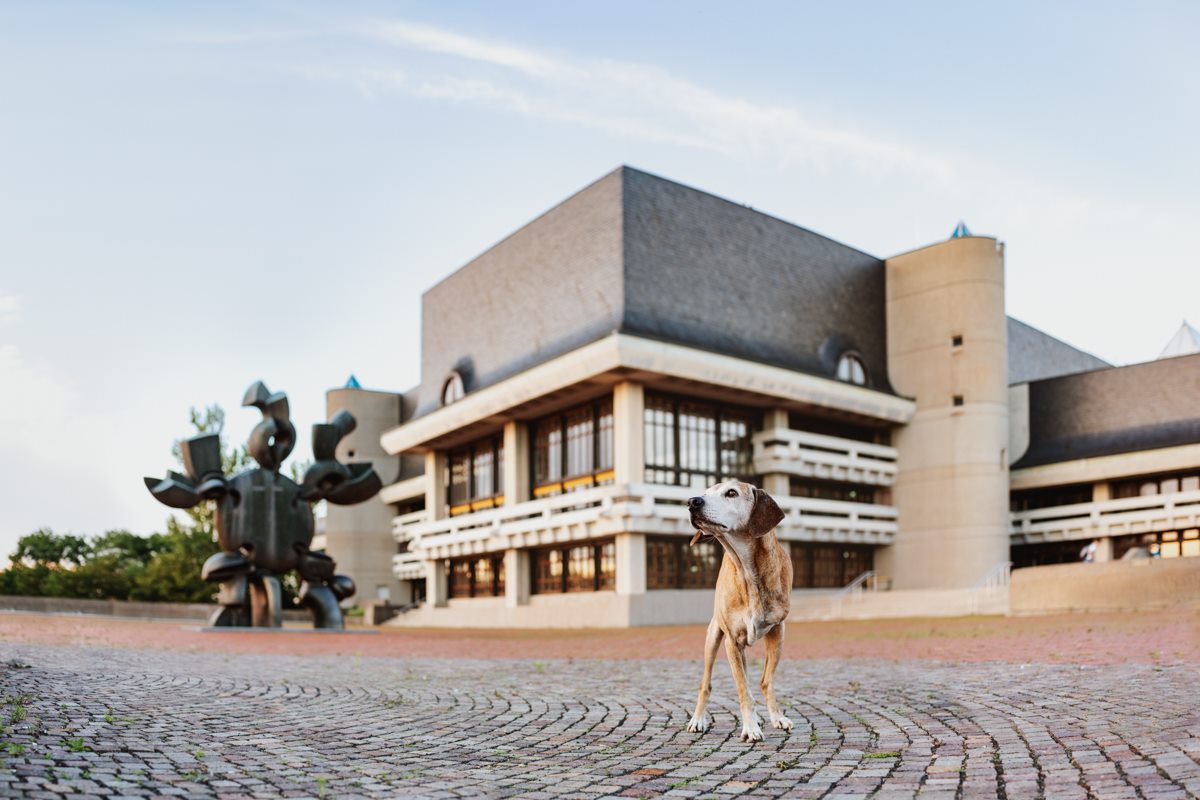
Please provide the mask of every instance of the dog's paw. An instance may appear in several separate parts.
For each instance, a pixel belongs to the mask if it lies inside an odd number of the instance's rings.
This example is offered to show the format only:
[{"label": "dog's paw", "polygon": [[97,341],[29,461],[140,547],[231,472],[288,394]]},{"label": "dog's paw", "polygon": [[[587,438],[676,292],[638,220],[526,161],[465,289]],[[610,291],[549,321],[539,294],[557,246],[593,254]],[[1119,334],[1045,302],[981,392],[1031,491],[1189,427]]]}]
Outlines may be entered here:
[{"label": "dog's paw", "polygon": [[741,741],[746,742],[755,742],[763,740],[763,732],[756,718],[751,718],[744,722],[742,728],[740,736]]},{"label": "dog's paw", "polygon": [[772,723],[773,727],[787,731],[790,731],[793,727],[793,723],[784,715],[780,714],[778,715],[773,715]]},{"label": "dog's paw", "polygon": [[701,716],[691,718],[687,726],[688,732],[695,733],[703,733],[707,731],[710,725],[707,715],[701,715]]}]

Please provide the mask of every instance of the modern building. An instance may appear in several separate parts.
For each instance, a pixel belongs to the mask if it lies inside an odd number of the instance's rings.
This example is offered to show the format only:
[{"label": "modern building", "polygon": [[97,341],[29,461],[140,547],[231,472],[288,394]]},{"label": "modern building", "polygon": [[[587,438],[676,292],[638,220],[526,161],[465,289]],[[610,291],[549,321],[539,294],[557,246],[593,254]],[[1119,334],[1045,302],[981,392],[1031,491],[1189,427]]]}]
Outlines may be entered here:
[{"label": "modern building", "polygon": [[325,545],[360,587],[359,601],[379,596],[411,608],[397,624],[463,626],[617,626],[706,621],[721,555],[716,544],[690,546],[685,498],[721,479],[736,477],[764,486],[787,513],[777,532],[793,559],[796,608],[868,584],[897,606],[908,596],[918,609],[953,608],[1005,583],[1010,565],[1075,559],[1093,539],[1098,560],[1133,552],[1193,555],[1200,493],[1200,354],[1117,368],[1005,315],[1004,245],[960,226],[948,240],[885,259],[874,256],[750,208],[623,166],[548,211],[427,291],[422,298],[422,383],[403,395],[343,388],[328,394],[329,412],[348,407],[360,420],[338,457],[368,457],[390,484],[370,505],[329,510]]}]

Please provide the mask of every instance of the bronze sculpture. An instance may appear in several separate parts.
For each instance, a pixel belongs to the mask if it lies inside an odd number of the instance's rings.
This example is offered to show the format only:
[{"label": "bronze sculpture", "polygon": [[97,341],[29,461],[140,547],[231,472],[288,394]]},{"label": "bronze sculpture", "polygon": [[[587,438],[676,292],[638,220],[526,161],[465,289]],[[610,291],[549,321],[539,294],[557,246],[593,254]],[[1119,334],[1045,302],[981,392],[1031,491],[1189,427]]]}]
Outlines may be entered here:
[{"label": "bronze sculpture", "polygon": [[341,463],[335,459],[336,444],[356,427],[353,415],[341,410],[329,422],[312,425],[313,463],[306,470],[299,485],[278,470],[295,445],[296,431],[290,420],[286,393],[271,393],[260,380],[248,389],[241,405],[257,407],[264,416],[249,437],[248,450],[259,466],[227,478],[222,468],[219,434],[205,434],[180,442],[185,474],[170,471],[165,479],[145,478],[146,485],[155,498],[169,507],[184,509],[209,500],[216,503],[216,526],[221,550],[204,563],[202,578],[220,584],[217,609],[210,619],[210,626],[280,627],[282,623],[282,588],[278,576],[295,569],[302,581],[298,599],[312,614],[315,628],[342,629],[345,625],[339,602],[356,592],[351,577],[335,574],[336,564],[325,552],[310,550],[314,529],[312,504],[322,500],[345,506],[368,500],[380,490],[382,483],[369,463]]}]

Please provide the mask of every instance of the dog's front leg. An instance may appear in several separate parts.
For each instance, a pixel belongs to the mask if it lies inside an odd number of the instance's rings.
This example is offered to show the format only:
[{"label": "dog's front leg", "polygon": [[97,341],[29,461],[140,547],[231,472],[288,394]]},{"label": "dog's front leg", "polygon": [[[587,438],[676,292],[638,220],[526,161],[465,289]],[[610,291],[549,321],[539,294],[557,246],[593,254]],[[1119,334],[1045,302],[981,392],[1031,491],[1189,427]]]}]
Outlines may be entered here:
[{"label": "dog's front leg", "polygon": [[744,649],[738,645],[734,639],[728,637],[725,641],[726,650],[732,673],[738,690],[740,710],[742,721],[742,729],[740,737],[742,741],[753,742],[763,740],[763,735],[752,696],[747,683],[746,666]]},{"label": "dog's front leg", "polygon": [[711,692],[711,678],[714,662],[724,635],[715,618],[710,623],[705,641],[704,667],[695,710],[687,728],[689,732],[702,733],[708,729],[709,725],[706,709]]},{"label": "dog's front leg", "polygon": [[764,641],[766,649],[766,657],[762,679],[760,685],[764,695],[772,725],[777,728],[785,730],[791,730],[793,726],[791,721],[782,713],[776,700],[773,685],[774,673],[781,659],[782,651],[784,623],[780,622],[765,634]]}]

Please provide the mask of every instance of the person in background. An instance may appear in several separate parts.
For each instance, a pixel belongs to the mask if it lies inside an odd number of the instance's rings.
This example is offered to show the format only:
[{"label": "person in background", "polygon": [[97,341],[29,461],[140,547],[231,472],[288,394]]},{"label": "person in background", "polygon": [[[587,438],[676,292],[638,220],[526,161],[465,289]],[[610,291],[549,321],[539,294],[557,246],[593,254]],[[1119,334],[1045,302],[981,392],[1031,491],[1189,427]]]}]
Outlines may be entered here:
[{"label": "person in background", "polygon": [[1083,547],[1080,552],[1080,560],[1084,563],[1092,563],[1094,562],[1098,544],[1097,540],[1094,539]]}]

